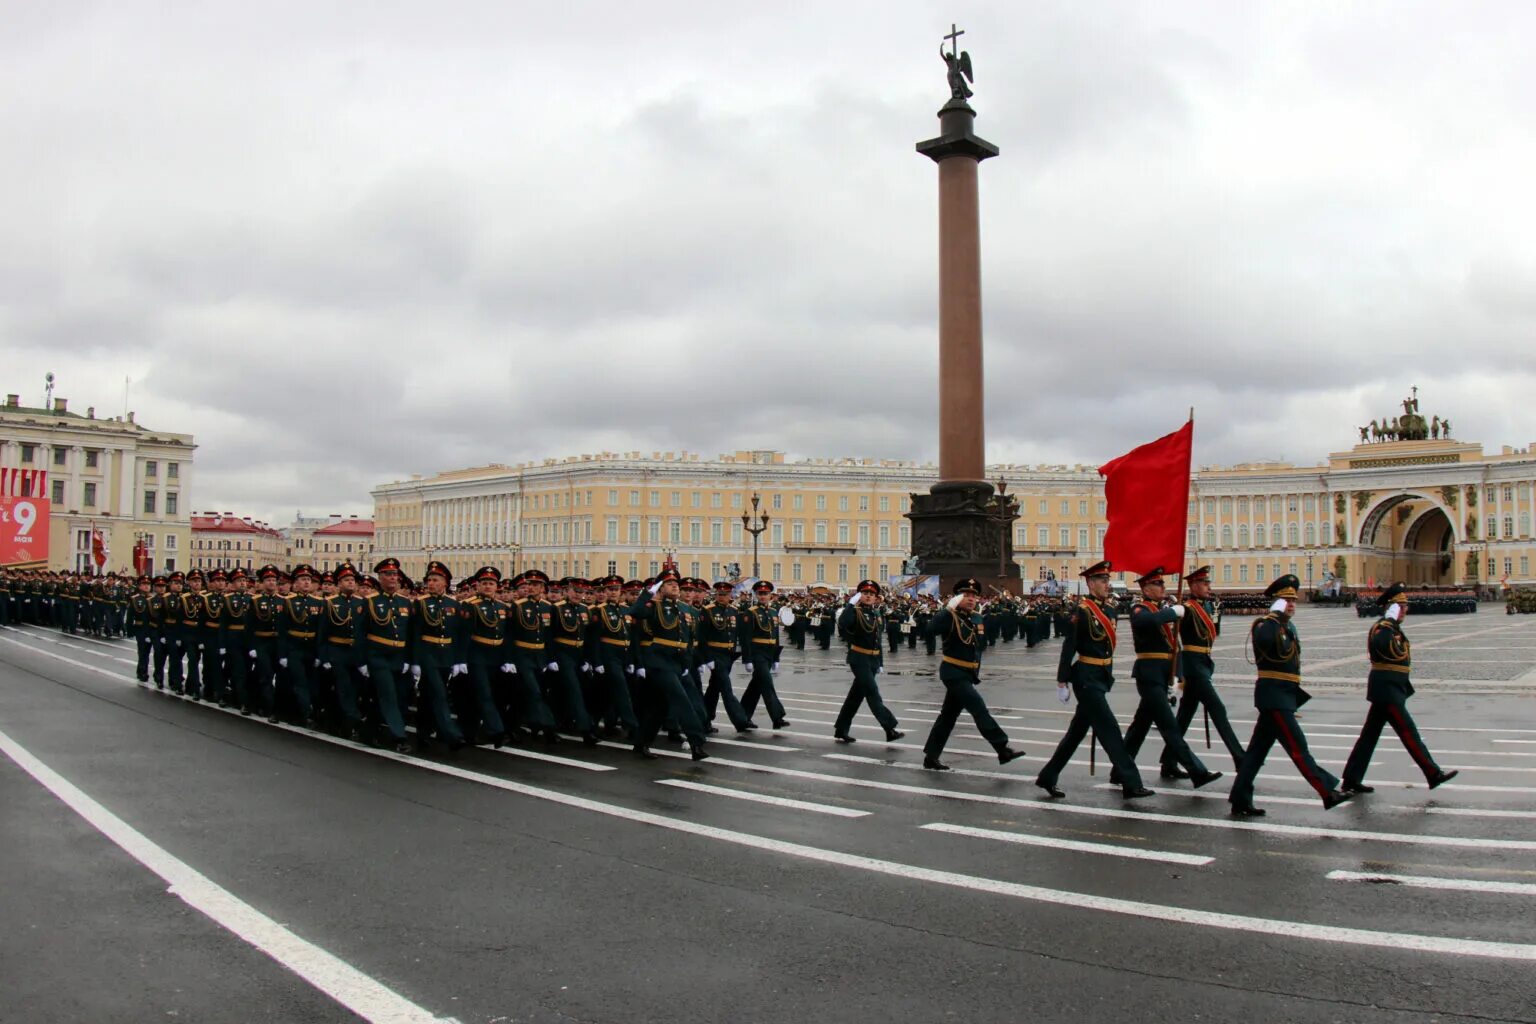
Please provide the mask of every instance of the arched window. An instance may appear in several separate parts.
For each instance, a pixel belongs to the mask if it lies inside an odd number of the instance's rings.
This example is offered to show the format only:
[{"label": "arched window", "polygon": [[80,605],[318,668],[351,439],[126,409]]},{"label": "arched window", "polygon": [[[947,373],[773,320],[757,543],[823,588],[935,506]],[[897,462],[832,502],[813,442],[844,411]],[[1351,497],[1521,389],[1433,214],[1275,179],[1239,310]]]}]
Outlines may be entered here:
[{"label": "arched window", "polygon": [[[1279,523],[1275,523],[1272,527],[1271,532],[1271,545],[1275,547],[1282,547],[1282,528]],[[1273,499],[1278,503],[1279,499]]]},{"label": "arched window", "polygon": [[1310,546],[1317,543],[1317,533],[1316,526],[1313,522],[1308,522],[1305,527],[1305,534],[1306,544]]},{"label": "arched window", "polygon": [[1249,500],[1245,497],[1240,497],[1237,502],[1237,512],[1240,514],[1247,514],[1249,511]]},{"label": "arched window", "polygon": [[1322,526],[1322,542],[1325,544],[1331,544],[1334,542],[1333,535],[1333,525],[1331,521],[1325,521]]},{"label": "arched window", "polygon": [[1204,546],[1207,548],[1214,548],[1216,545],[1216,532],[1215,527],[1208,524],[1205,528],[1205,541]]},{"label": "arched window", "polygon": [[1232,545],[1232,527],[1229,525],[1223,525],[1221,528],[1221,546],[1229,549]]},{"label": "arched window", "polygon": [[1221,510],[1224,515],[1228,515],[1232,512],[1233,502],[1230,497],[1225,497],[1221,499]]},{"label": "arched window", "polygon": [[[1237,533],[1238,541],[1238,546],[1242,548],[1248,548],[1250,540],[1250,533],[1248,525],[1244,524],[1239,524]],[[1245,500],[1242,504],[1246,504]]]},{"label": "arched window", "polygon": [[1293,547],[1298,545],[1300,541],[1300,533],[1297,525],[1293,523],[1288,526],[1287,536],[1288,544]]}]

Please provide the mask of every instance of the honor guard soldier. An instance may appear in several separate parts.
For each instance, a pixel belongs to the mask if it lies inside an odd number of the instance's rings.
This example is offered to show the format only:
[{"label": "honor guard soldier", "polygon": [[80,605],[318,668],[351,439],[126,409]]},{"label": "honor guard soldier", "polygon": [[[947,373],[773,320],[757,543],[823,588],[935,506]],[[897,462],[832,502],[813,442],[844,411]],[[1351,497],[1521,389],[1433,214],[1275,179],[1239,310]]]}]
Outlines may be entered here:
[{"label": "honor guard soldier", "polygon": [[173,571],[166,579],[166,591],[163,598],[163,608],[156,643],[154,676],[157,686],[163,681],[168,682],[170,691],[179,695],[184,692],[182,654],[183,639],[181,622],[183,589],[185,584],[185,576],[179,571]]},{"label": "honor guard soldier", "polygon": [[141,682],[148,682],[150,678],[150,667],[158,618],[163,602],[152,593],[152,583],[148,576],[140,576],[136,582],[136,591],[128,603],[128,629],[136,644],[136,678]]},{"label": "honor guard soldier", "polygon": [[1264,595],[1272,599],[1270,610],[1252,625],[1250,638],[1256,669],[1255,706],[1258,711],[1256,723],[1229,799],[1233,816],[1259,816],[1265,813],[1253,805],[1253,785],[1274,743],[1278,741],[1323,802],[1324,809],[1331,809],[1351,797],[1338,791],[1338,780],[1315,763],[1294,713],[1311,698],[1301,686],[1301,646],[1292,618],[1300,583],[1297,577],[1288,573],[1271,582]]},{"label": "honor guard soldier", "polygon": [[898,730],[898,721],[882,700],[876,677],[883,668],[883,657],[880,644],[881,617],[879,611],[881,588],[877,581],[865,579],[859,583],[846,608],[841,612],[838,631],[848,645],[847,663],[853,673],[853,681],[834,724],[834,737],[843,744],[856,742],[850,731],[853,719],[866,701],[870,711],[885,732],[886,740],[892,742],[903,737],[904,733]]},{"label": "honor guard soldier", "polygon": [[980,583],[972,577],[956,582],[950,598],[929,624],[929,631],[939,637],[942,643],[942,657],[938,675],[945,688],[945,696],[939,713],[925,742],[923,768],[931,770],[950,770],[940,759],[961,710],[968,711],[981,734],[995,749],[1000,763],[1004,764],[1023,755],[1024,751],[1011,748],[1006,734],[993,718],[978,690],[980,662],[986,643],[985,625],[978,611]]},{"label": "honor guard soldier", "polygon": [[301,564],[292,570],[292,593],[283,595],[277,619],[279,667],[299,722],[306,727],[313,728],[315,724],[312,696],[312,678],[317,667],[319,624],[324,614],[324,603],[313,592],[319,581],[319,573],[308,564]]},{"label": "honor guard soldier", "polygon": [[548,743],[559,743],[559,736],[554,717],[543,696],[539,679],[549,660],[547,651],[554,609],[542,597],[548,578],[542,571],[534,569],[522,573],[514,582],[523,595],[512,602],[507,619],[507,658],[502,668],[510,675],[514,697],[512,704],[518,724],[523,728],[541,734]]},{"label": "honor guard soldier", "polygon": [[[897,606],[888,610],[883,616],[890,653],[897,653],[902,638],[903,628],[908,622],[907,612]],[[878,609],[878,592],[876,603],[864,607]],[[846,608],[843,614],[839,616],[839,626],[841,626],[841,620],[846,617]],[[855,592],[856,596],[862,595],[862,591],[856,588]]]},{"label": "honor guard soldier", "polygon": [[208,576],[209,589],[202,594],[203,698],[228,707],[227,685],[224,661],[227,652],[225,627],[227,575],[222,569],[213,569]]},{"label": "honor guard soldier", "polygon": [[550,656],[548,664],[552,693],[560,705],[566,720],[582,738],[585,745],[594,746],[599,742],[585,703],[581,674],[588,664],[585,657],[587,644],[588,610],[577,596],[586,581],[576,577],[565,577],[560,584],[566,595],[552,603]]},{"label": "honor guard soldier", "polygon": [[1365,775],[1384,725],[1389,722],[1411,757],[1424,775],[1430,789],[1435,789],[1459,774],[1459,770],[1443,771],[1430,754],[1406,705],[1414,690],[1411,681],[1411,644],[1400,627],[1408,611],[1405,583],[1398,582],[1387,587],[1380,597],[1384,615],[1371,627],[1367,642],[1370,669],[1367,681],[1368,715],[1344,770],[1342,789],[1344,793],[1372,793],[1374,788],[1365,784]]},{"label": "honor guard soldier", "polygon": [[[1221,773],[1209,771],[1185,741],[1169,699],[1174,677],[1173,665],[1178,627],[1188,611],[1182,604],[1161,608],[1166,592],[1163,568],[1159,567],[1136,580],[1142,597],[1132,605],[1129,614],[1135,653],[1132,674],[1140,700],[1124,738],[1127,754],[1133,761],[1152,725],[1156,726],[1169,752],[1165,754],[1161,774],[1164,779],[1192,778],[1194,788],[1200,788],[1221,777]],[[1119,778],[1112,772],[1109,782],[1118,784]]]},{"label": "honor guard soldier", "polygon": [[[1184,599],[1185,615],[1180,623],[1179,667],[1183,690],[1177,711],[1176,721],[1181,734],[1186,734],[1198,708],[1203,708],[1233,759],[1234,767],[1240,767],[1245,752],[1230,722],[1223,702],[1214,687],[1214,666],[1212,650],[1220,631],[1221,620],[1220,605],[1212,596],[1210,566],[1203,566],[1182,578],[1189,585],[1190,595]],[[1165,745],[1161,760],[1164,772],[1177,769],[1170,747]]]},{"label": "honor guard soldier", "polygon": [[760,698],[768,711],[773,729],[778,730],[790,725],[776,690],[773,677],[782,649],[779,639],[780,620],[771,605],[774,586],[769,580],[759,580],[751,586],[756,602],[739,615],[739,636],[744,659],[752,669],[751,679],[742,696],[741,707],[750,722]]},{"label": "honor guard soldier", "polygon": [[390,556],[379,561],[373,570],[378,579],[378,592],[364,600],[363,643],[364,663],[359,670],[372,686],[383,735],[374,736],[375,744],[404,754],[411,749],[406,736],[403,711],[409,687],[409,659],[410,625],[412,617],[411,602],[401,591],[402,578],[398,560]]},{"label": "honor guard soldier", "polygon": [[629,678],[632,672],[629,651],[631,641],[627,606],[621,604],[624,582],[621,576],[611,575],[597,580],[601,599],[590,609],[588,660],[593,669],[595,704],[590,710],[605,723],[610,734],[621,728],[632,743],[638,732],[638,721],[631,701]]},{"label": "honor guard soldier", "polygon": [[706,759],[704,723],[699,720],[694,704],[687,695],[683,676],[689,666],[684,614],[678,601],[680,574],[668,566],[652,585],[641,593],[629,613],[641,636],[644,664],[638,672],[645,684],[642,690],[645,697],[634,749],[641,757],[656,758],[650,747],[664,720],[674,721],[686,736],[693,760]]},{"label": "honor guard soldier", "polygon": [[493,680],[507,661],[505,648],[508,605],[497,598],[502,574],[493,566],[482,566],[471,578],[475,593],[459,601],[461,624],[456,670],[465,682],[466,698],[459,706],[466,712],[460,716],[466,738],[471,743],[490,741],[498,750],[507,740],[506,730],[498,708]]},{"label": "honor guard soldier", "polygon": [[283,575],[275,565],[267,564],[257,571],[257,592],[252,599],[251,624],[251,654],[253,675],[249,687],[250,708],[254,712],[264,715],[273,724],[278,721],[276,698],[276,676],[279,670],[280,647],[278,636],[279,622],[283,609],[283,600],[278,591]]},{"label": "honor guard soldier", "polygon": [[446,593],[453,577],[445,564],[438,561],[430,561],[423,576],[426,593],[414,600],[411,617],[411,676],[416,685],[417,712],[416,717],[417,747],[424,750],[430,748],[430,737],[433,733],[454,751],[464,746],[464,740],[451,716],[447,693],[447,682],[455,667],[454,654],[455,638],[459,623],[457,603]]},{"label": "honor guard soldier", "polygon": [[1103,561],[1082,571],[1089,591],[1070,619],[1058,665],[1058,697],[1064,704],[1076,696],[1077,705],[1067,731],[1035,782],[1054,799],[1066,795],[1056,786],[1060,773],[1089,731],[1104,749],[1118,775],[1124,798],[1131,799],[1151,796],[1126,748],[1107,696],[1113,685],[1113,660],[1117,640],[1116,621],[1119,612],[1110,595],[1111,562]]},{"label": "honor guard soldier", "polygon": [[253,654],[252,642],[254,601],[249,588],[250,580],[245,570],[237,567],[228,575],[231,587],[224,600],[226,701],[233,701],[243,716],[252,714],[248,682]]},{"label": "honor guard soldier", "polygon": [[738,653],[740,640],[738,614],[732,600],[733,585],[721,580],[713,585],[714,601],[701,609],[697,620],[699,653],[703,664],[709,667],[708,684],[704,694],[705,718],[706,724],[712,723],[718,704],[723,702],[729,720],[740,734],[755,728],[733,691],[731,680],[732,664]]},{"label": "honor guard soldier", "polygon": [[360,741],[362,720],[357,698],[364,657],[362,646],[363,624],[366,617],[363,599],[357,596],[358,575],[352,565],[343,565],[331,576],[337,592],[324,598],[324,613],[319,624],[319,647],[320,669],[329,675],[334,696],[340,735],[354,741]]}]

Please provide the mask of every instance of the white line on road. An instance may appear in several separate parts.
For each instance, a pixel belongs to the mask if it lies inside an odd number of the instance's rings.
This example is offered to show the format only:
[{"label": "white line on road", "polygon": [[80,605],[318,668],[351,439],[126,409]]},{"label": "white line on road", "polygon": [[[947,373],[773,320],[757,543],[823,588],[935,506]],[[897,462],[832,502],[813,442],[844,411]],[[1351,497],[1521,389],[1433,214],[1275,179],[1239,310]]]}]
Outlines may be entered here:
[{"label": "white line on road", "polygon": [[661,785],[739,799],[752,802],[849,818],[869,816],[872,812],[793,799],[674,779],[657,779],[657,783]]},{"label": "white line on road", "polygon": [[1214,857],[1071,840],[1036,834],[980,828],[943,823],[929,823],[919,827],[924,830],[1047,848],[1195,866],[1203,866],[1213,862]]},{"label": "white line on road", "polygon": [[1384,883],[1416,888],[1536,896],[1536,883],[1505,882],[1468,879],[1401,875],[1334,870],[1329,872],[1325,877],[1331,880],[1374,883]]},{"label": "white line on road", "polygon": [[146,837],[43,763],[5,734],[0,732],[0,750],[93,827],[168,884],[169,892],[296,974],[324,994],[369,1021],[385,1024],[440,1024],[443,1020],[318,946],[303,939],[221,887]]},{"label": "white line on road", "polygon": [[1453,816],[1509,818],[1530,821],[1536,820],[1536,816],[1530,810],[1516,810],[1472,808],[1425,807],[1424,812],[1431,814]]}]

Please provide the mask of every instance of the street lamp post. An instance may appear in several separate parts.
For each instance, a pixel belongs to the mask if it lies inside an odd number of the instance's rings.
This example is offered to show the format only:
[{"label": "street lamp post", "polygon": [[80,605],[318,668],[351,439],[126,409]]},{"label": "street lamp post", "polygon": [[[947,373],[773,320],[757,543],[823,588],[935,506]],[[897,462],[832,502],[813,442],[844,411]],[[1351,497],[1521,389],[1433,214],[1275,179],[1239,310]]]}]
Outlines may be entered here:
[{"label": "street lamp post", "polygon": [[1000,476],[996,483],[996,492],[994,520],[999,524],[1000,533],[999,544],[999,559],[998,576],[1005,581],[1008,577],[1008,528],[1016,516],[1017,499],[1006,494],[1007,484],[1005,479]]},{"label": "street lamp post", "polygon": [[752,536],[753,546],[753,578],[760,578],[759,553],[759,542],[760,534],[766,530],[771,517],[766,511],[759,511],[761,501],[759,493],[754,492],[750,499],[752,509],[751,513],[743,511],[741,518],[744,530]]}]

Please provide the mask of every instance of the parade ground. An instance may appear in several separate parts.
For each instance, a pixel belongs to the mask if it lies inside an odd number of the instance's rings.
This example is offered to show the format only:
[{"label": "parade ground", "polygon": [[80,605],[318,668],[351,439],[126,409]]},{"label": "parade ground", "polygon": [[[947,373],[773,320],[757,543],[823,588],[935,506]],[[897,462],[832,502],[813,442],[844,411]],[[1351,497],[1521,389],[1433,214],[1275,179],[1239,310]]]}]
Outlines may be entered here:
[{"label": "parade ground", "polygon": [[[720,715],[707,762],[663,741],[645,762],[620,743],[528,745],[416,757],[386,752],[158,692],[133,681],[133,645],[29,628],[0,629],[0,1021],[418,1021],[501,1022],[1276,1021],[1299,1022],[1536,1021],[1536,619],[1485,604],[1479,614],[1410,618],[1417,717],[1433,756],[1460,776],[1431,793],[1389,729],[1367,779],[1377,790],[1328,813],[1277,747],[1257,784],[1262,819],[1232,819],[1225,799],[1234,769],[1218,738],[1209,750],[1198,717],[1189,733],[1197,753],[1228,776],[1199,791],[1158,778],[1155,734],[1138,758],[1156,797],[1126,802],[1084,745],[1060,780],[1067,799],[1053,802],[1031,783],[1069,720],[1054,686],[1059,643],[996,645],[982,664],[983,693],[1024,758],[1002,767],[964,716],[946,753],[950,773],[922,771],[922,744],[943,692],[923,647],[887,655],[881,687],[906,736],[890,743],[865,711],[848,746],[832,741],[832,723],[849,683],[842,647],[785,652],[777,682],[791,725],[738,737]],[[1366,620],[1344,608],[1299,611],[1305,685],[1316,695],[1299,716],[1319,762],[1338,772],[1365,717]],[[1229,615],[1216,651],[1217,683],[1245,742],[1254,718],[1244,619]],[[1111,700],[1124,726],[1135,705],[1127,658]]]}]

